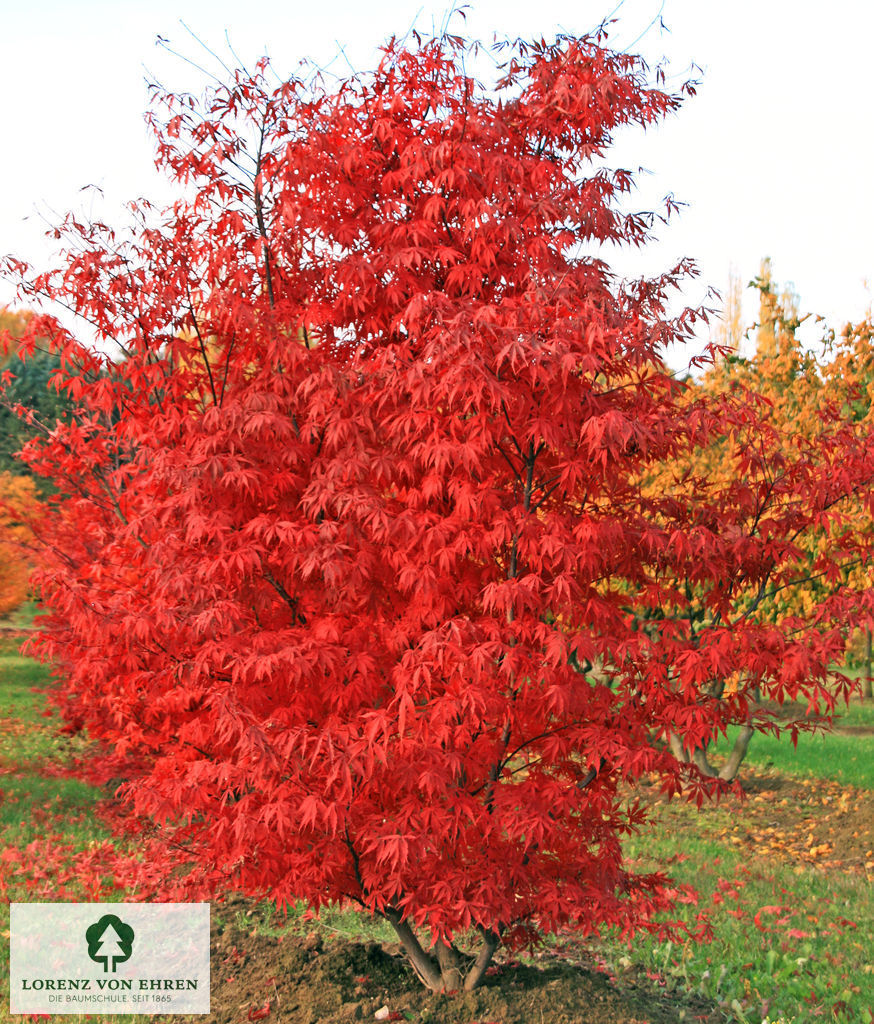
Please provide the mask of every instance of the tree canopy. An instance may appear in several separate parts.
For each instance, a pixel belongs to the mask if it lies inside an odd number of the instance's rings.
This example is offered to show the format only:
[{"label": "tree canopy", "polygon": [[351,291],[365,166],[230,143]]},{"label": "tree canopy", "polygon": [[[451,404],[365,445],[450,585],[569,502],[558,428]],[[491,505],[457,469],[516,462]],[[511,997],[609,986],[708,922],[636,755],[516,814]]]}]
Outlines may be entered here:
[{"label": "tree canopy", "polygon": [[[62,301],[125,356],[116,362],[86,346],[48,314],[34,318],[29,337],[48,336],[81,413],[29,447],[28,464],[54,482],[38,586],[49,612],[36,646],[59,666],[58,703],[105,745],[106,777],[122,778],[133,830],[153,821],[139,877],[160,877],[165,891],[208,892],[229,886],[284,902],[350,901],[391,922],[423,982],[434,989],[479,985],[499,942],[518,947],[563,927],[661,930],[677,890],[623,862],[622,839],[646,819],[626,784],[653,775],[665,791],[701,801],[721,786],[669,748],[672,730],[699,747],[749,715],[755,692],[829,703],[828,664],[842,649],[848,615],[869,613],[862,592],[819,606],[815,621],[779,625],[742,614],[737,595],[778,585],[796,559],[795,530],[830,515],[836,493],[871,480],[870,438],[838,429],[815,454],[802,444],[775,481],[755,439],[766,420],[758,403],[742,392],[715,400],[676,380],[663,363],[665,346],[688,338],[702,311],[665,312],[692,268],[686,261],[653,279],[620,281],[603,259],[606,243],[645,245],[656,216],[625,211],[632,174],[600,165],[618,128],[657,125],[682,99],[651,84],[641,59],[607,49],[603,36],[505,45],[499,85],[481,84],[466,71],[470,45],[453,36],[425,39],[389,43],[377,70],[331,86],[318,77],[267,87],[264,65],[198,102],[167,94],[153,113],[160,163],[179,187],[179,201],[160,214],[144,205],[129,236],[79,223],[59,269],[36,275],[14,262],[24,297]],[[728,437],[743,475],[729,484],[677,471],[691,453]],[[740,672],[740,685],[717,700],[711,682]],[[454,942],[468,928],[481,942],[468,960]],[[670,466],[672,486],[648,488],[644,482]]]}]

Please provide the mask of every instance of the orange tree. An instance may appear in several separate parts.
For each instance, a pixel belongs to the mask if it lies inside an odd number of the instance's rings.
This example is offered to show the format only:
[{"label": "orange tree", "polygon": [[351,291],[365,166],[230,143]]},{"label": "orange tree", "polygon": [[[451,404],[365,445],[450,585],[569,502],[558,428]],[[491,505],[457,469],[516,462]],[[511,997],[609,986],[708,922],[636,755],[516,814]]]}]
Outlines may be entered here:
[{"label": "orange tree", "polygon": [[15,457],[16,453],[38,430],[49,409],[59,412],[66,403],[49,389],[49,377],[58,367],[58,359],[45,349],[33,346],[29,360],[22,357],[19,347],[32,322],[33,313],[0,309],[0,335],[5,341],[5,353],[0,361],[2,384],[0,391],[0,615],[6,615],[27,600],[29,575],[32,567],[33,525],[39,508],[38,491],[26,464]]},{"label": "orange tree", "polygon": [[32,564],[32,551],[34,542],[32,524],[39,507],[37,491],[31,478],[0,471],[0,616],[5,615],[17,608],[27,599],[29,590],[28,580]]}]

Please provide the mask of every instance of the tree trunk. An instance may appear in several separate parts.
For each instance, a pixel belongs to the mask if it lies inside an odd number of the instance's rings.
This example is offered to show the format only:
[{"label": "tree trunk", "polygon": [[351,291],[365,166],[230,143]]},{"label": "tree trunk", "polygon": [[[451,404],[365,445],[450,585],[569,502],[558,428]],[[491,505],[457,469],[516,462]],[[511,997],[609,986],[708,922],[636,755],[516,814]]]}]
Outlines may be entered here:
[{"label": "tree trunk", "polygon": [[442,976],[439,965],[423,949],[411,927],[401,916],[399,912],[392,910],[386,910],[385,917],[390,922],[398,937],[415,972],[424,985],[432,991],[439,992],[444,990]]},{"label": "tree trunk", "polygon": [[719,769],[711,763],[707,756],[707,747],[700,747],[690,753],[685,749],[680,736],[672,732],[668,733],[667,737],[670,748],[677,760],[686,763],[693,762],[702,774],[711,778],[718,778],[724,781],[734,781],[748,750],[754,730],[750,724],[742,726],[731,751],[723,766]]},{"label": "tree trunk", "polygon": [[479,954],[466,970],[466,959],[453,944],[437,941],[434,945],[434,955],[424,949],[412,928],[398,911],[386,909],[384,916],[394,929],[416,974],[425,986],[435,992],[469,991],[478,987],[486,976],[486,972],[500,943],[500,932],[479,928],[482,939]]},{"label": "tree trunk", "polygon": [[717,769],[710,763],[707,757],[707,747],[701,747],[694,750],[692,754],[692,760],[701,772],[705,775],[712,778],[718,777],[719,773]]},{"label": "tree trunk", "polygon": [[668,732],[667,739],[671,750],[675,758],[682,763],[687,764],[691,762],[705,775],[709,777],[716,777],[718,773],[716,768],[710,764],[706,753],[707,747],[698,748],[690,752],[684,745],[681,737],[673,732]]},{"label": "tree trunk", "polygon": [[718,772],[718,777],[725,781],[734,781],[738,773],[740,766],[746,755],[754,730],[749,724],[742,726],[736,739],[732,750],[724,765]]},{"label": "tree trunk", "polygon": [[435,944],[437,959],[440,969],[442,982],[444,990],[448,992],[461,990],[464,982],[464,973],[462,967],[462,961],[457,949],[452,945],[439,941]]},{"label": "tree trunk", "polygon": [[667,733],[667,738],[671,751],[676,759],[682,763],[688,763],[689,759],[688,753],[683,745],[681,737],[672,731]]},{"label": "tree trunk", "polygon": [[862,683],[861,695],[863,699],[871,699],[874,694],[872,691],[872,631],[870,628],[866,630],[866,677]]},{"label": "tree trunk", "polygon": [[464,991],[471,991],[480,985],[486,974],[487,969],[500,943],[500,932],[479,928],[483,942],[479,954],[464,980]]}]

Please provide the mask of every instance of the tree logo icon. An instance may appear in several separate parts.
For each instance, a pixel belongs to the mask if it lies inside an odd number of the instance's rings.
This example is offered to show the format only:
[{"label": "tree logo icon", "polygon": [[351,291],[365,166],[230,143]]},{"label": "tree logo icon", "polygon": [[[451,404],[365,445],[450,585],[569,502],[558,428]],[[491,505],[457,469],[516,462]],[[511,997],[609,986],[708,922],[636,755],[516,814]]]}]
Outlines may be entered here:
[{"label": "tree logo icon", "polygon": [[134,930],[114,914],[106,914],[87,928],[85,935],[88,946],[88,955],[95,962],[102,963],[105,972],[115,972],[118,963],[126,961],[131,955],[134,938]]}]

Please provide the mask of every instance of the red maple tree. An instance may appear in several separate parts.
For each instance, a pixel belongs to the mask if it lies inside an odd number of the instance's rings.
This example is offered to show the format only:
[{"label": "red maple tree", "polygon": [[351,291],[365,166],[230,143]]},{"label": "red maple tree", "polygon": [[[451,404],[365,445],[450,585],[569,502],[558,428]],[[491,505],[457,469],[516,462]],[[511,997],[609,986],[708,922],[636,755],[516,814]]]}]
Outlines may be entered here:
[{"label": "red maple tree", "polygon": [[[699,799],[719,785],[673,755],[664,738],[680,724],[690,743],[707,742],[748,711],[744,687],[782,680],[784,695],[824,693],[824,677],[790,673],[806,635],[719,617],[731,602],[731,579],[771,579],[782,539],[736,527],[742,516],[710,502],[703,483],[684,500],[643,487],[646,474],[753,414],[748,407],[691,400],[661,361],[666,345],[688,338],[700,311],[667,315],[669,296],[692,270],[686,262],[655,279],[619,281],[604,260],[607,243],[644,245],[654,218],[622,211],[632,175],[599,166],[617,128],[658,123],[682,98],[650,86],[641,60],[606,49],[603,36],[507,46],[500,84],[487,87],[465,72],[467,43],[448,36],[388,45],[378,69],[328,88],[317,78],[267,89],[263,67],[212,93],[204,108],[186,96],[163,96],[154,118],[160,163],[180,185],[180,201],[160,213],[141,203],[129,235],[70,221],[76,239],[59,270],[34,277],[19,263],[23,294],[61,302],[89,323],[101,346],[89,349],[47,314],[33,324],[63,355],[63,386],[80,406],[75,421],[30,444],[26,457],[57,486],[38,585],[48,611],[37,648],[59,666],[58,702],[106,746],[106,775],[125,778],[120,791],[134,813],[160,825],[149,866],[207,892],[231,888],[284,901],[350,901],[392,923],[422,981],[435,990],[477,986],[500,942],[518,946],[561,928],[652,928],[676,894],[661,876],[636,874],[623,864],[620,841],[645,819],[624,785],[653,773],[667,791]],[[750,676],[730,699],[709,700],[701,687],[742,663]],[[467,959],[453,941],[467,929],[480,933],[479,950]],[[844,472],[866,473],[862,449]],[[100,356],[111,341],[122,356]]]}]

